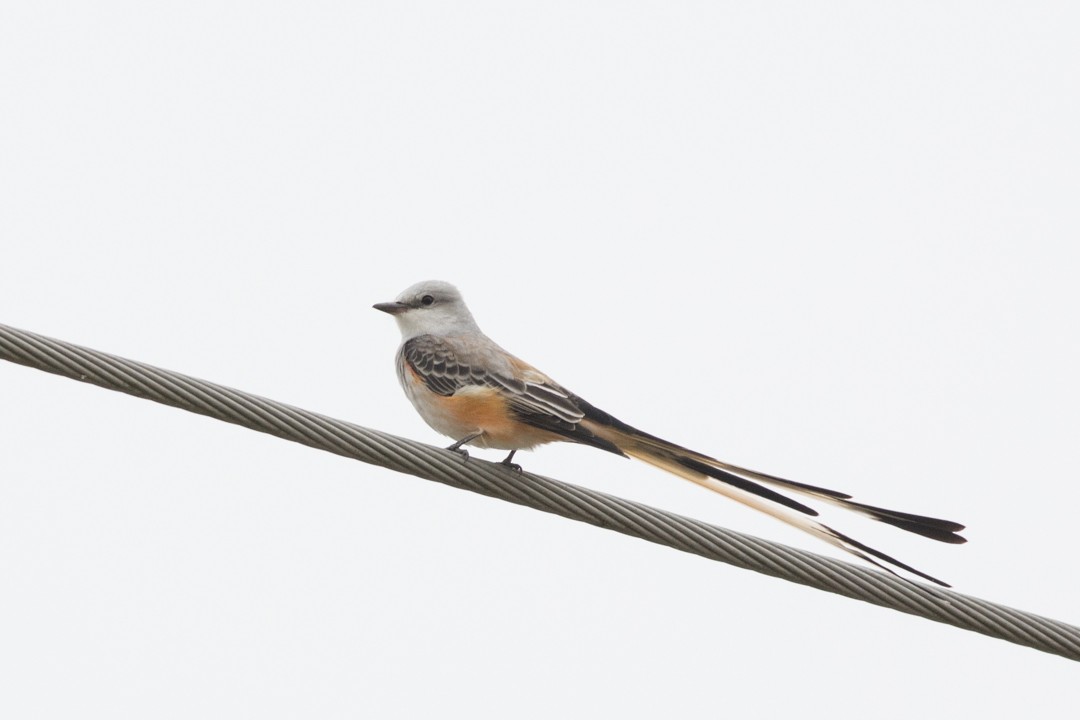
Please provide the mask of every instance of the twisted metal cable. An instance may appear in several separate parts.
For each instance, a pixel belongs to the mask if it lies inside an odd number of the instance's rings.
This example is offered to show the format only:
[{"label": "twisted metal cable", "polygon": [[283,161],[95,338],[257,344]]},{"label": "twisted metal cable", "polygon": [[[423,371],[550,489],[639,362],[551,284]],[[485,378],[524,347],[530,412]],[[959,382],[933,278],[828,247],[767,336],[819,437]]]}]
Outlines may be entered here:
[{"label": "twisted metal cable", "polygon": [[478,460],[463,463],[457,454],[155,367],[0,324],[0,358],[239,425],[333,453],[590,524],[740,567],[976,632],[1080,661],[1080,628],[945,589],[933,587],[721,528],[628,500],[527,473],[508,472],[502,465]]}]

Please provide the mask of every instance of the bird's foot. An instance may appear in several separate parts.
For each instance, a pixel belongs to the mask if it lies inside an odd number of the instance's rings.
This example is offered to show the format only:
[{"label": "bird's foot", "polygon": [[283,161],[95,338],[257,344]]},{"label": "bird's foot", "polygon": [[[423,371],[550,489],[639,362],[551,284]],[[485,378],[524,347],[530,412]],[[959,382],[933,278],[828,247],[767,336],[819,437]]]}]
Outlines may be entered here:
[{"label": "bird's foot", "polygon": [[467,462],[469,458],[469,453],[463,446],[479,437],[482,433],[482,431],[478,431],[461,439],[447,447],[446,449],[460,455],[463,459],[463,461]]},{"label": "bird's foot", "polygon": [[508,456],[499,463],[519,473],[523,472],[522,468],[519,464],[512,462],[512,458],[515,456],[516,450],[510,452]]}]

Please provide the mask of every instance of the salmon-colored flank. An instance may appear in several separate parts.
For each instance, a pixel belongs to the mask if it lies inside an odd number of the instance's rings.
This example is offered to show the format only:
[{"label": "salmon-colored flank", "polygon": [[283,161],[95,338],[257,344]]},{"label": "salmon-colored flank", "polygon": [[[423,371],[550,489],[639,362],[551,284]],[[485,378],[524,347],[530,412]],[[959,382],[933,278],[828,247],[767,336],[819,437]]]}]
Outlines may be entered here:
[{"label": "salmon-colored flank", "polygon": [[409,364],[405,362],[406,380],[429,413],[428,421],[442,432],[459,439],[477,430],[482,430],[484,434],[471,443],[476,446],[505,449],[527,449],[542,444],[565,439],[554,433],[522,422],[514,417],[509,408],[506,396],[493,387],[473,386],[459,391],[450,397],[431,392],[418,374]]}]

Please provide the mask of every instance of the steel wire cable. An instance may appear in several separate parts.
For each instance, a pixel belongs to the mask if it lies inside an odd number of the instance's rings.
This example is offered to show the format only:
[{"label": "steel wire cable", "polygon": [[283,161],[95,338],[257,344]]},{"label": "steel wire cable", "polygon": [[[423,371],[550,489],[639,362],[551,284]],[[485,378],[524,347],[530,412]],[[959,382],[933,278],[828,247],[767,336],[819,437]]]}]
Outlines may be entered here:
[{"label": "steel wire cable", "polygon": [[1080,661],[1080,628],[942,588],[933,587],[736,532],[625,499],[525,472],[513,472],[500,464],[477,460],[464,461],[455,453],[297,408],[227,387],[0,324],[0,358],[218,419],[336,454],[593,525],[740,567]]}]

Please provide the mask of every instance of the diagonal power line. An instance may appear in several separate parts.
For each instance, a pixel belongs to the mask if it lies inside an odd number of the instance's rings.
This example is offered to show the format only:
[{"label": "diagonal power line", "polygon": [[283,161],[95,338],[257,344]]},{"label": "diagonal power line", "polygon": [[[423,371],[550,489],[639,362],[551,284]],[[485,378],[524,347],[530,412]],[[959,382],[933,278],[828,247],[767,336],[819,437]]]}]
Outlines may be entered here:
[{"label": "diagonal power line", "polygon": [[336,454],[565,517],[740,567],[1080,661],[1080,628],[945,589],[932,587],[714,526],[628,500],[532,474],[509,472],[503,465],[477,460],[464,463],[453,453],[163,369],[0,324],[0,359],[6,360],[218,419]]}]

